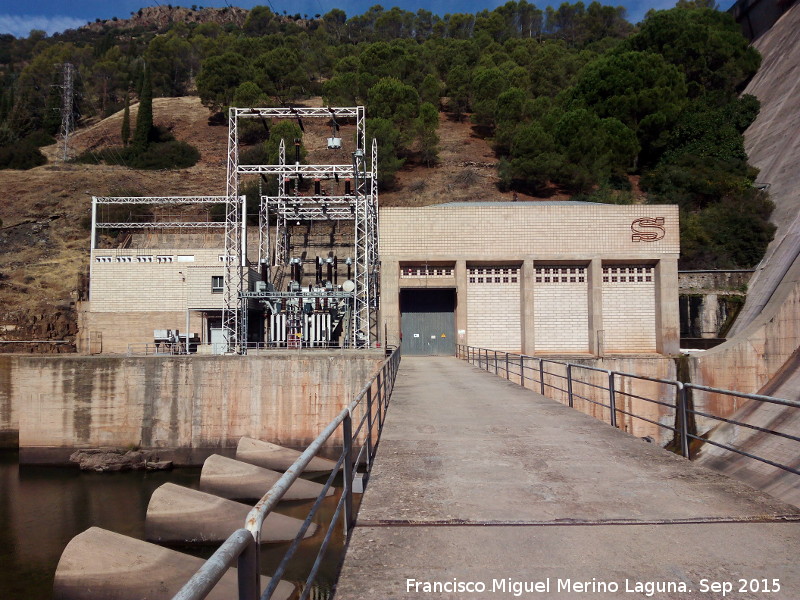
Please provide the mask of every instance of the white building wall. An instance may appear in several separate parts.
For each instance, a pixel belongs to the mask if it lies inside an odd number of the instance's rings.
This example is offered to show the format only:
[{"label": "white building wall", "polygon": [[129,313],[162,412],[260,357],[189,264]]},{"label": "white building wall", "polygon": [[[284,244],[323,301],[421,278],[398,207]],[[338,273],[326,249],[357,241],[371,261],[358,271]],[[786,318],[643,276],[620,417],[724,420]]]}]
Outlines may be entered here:
[{"label": "white building wall", "polygon": [[535,352],[556,353],[589,353],[588,284],[587,269],[583,266],[545,266],[535,267],[534,290],[534,318]]},{"label": "white building wall", "polygon": [[500,266],[498,267],[469,267],[467,287],[467,339],[469,345],[506,351],[519,352],[521,347],[520,281],[520,267]]},{"label": "white building wall", "polygon": [[606,353],[629,352],[645,352],[650,353],[656,351],[655,306],[655,279],[653,266],[639,265],[612,265],[603,267],[602,297],[603,317],[603,346]]},{"label": "white building wall", "polygon": [[187,308],[222,309],[223,294],[212,291],[212,276],[223,277],[225,270],[223,257],[218,249],[99,249],[92,252],[90,299],[93,312],[125,312],[182,311]]}]

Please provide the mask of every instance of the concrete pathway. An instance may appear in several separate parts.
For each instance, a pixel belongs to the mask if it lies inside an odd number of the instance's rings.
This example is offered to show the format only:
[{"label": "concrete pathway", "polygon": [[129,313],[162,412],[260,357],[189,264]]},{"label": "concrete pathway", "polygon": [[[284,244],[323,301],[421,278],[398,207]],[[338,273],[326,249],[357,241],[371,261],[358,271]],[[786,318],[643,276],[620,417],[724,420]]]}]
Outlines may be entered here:
[{"label": "concrete pathway", "polygon": [[404,357],[377,456],[337,588],[335,600],[409,598],[697,598],[800,599],[800,510],[726,477],[696,465],[526,389],[451,357]]}]

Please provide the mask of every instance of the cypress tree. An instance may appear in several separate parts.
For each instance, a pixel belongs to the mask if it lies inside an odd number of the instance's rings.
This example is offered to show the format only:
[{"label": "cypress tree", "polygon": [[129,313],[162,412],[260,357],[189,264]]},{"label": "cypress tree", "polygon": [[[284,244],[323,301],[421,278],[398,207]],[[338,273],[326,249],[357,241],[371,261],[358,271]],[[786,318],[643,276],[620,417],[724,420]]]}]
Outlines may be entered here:
[{"label": "cypress tree", "polygon": [[136,122],[136,126],[133,138],[133,145],[140,150],[144,150],[148,145],[151,139],[153,127],[152,96],[152,85],[149,67],[146,63],[143,74],[142,88]]},{"label": "cypress tree", "polygon": [[129,93],[126,93],[125,98],[124,110],[121,131],[121,135],[123,146],[127,146],[130,141],[130,100]]}]

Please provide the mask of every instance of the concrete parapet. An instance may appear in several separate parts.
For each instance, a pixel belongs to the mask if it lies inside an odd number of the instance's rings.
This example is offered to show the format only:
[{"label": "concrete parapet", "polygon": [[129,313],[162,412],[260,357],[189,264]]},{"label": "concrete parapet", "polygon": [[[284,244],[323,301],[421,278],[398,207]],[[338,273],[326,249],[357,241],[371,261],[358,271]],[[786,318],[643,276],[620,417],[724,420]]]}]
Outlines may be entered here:
[{"label": "concrete parapet", "polygon": [[[169,598],[175,595],[205,562],[201,559],[96,527],[92,527],[74,538],[67,546],[62,554],[55,576],[53,596],[54,600],[140,600],[144,598]],[[213,600],[228,600],[237,597],[237,575],[235,569],[228,571],[207,598]],[[288,599],[295,592],[295,586],[283,580],[277,587],[274,598]],[[262,577],[262,589],[268,584],[269,578]]]},{"label": "concrete parapet", "polygon": [[[578,358],[571,356],[546,358],[604,370],[598,371],[574,367],[572,371],[574,408],[607,423],[610,418],[610,410],[600,404],[609,405],[608,371],[617,371],[656,379],[677,380],[677,365],[673,358],[655,355],[626,357]],[[615,376],[615,398],[618,411],[617,420],[619,428],[637,437],[650,437],[662,447],[673,439],[673,432],[665,427],[673,427],[675,423],[675,410],[640,398],[648,398],[675,406],[675,386],[631,377]],[[545,363],[545,396],[568,405],[566,368],[557,364]],[[538,362],[528,358],[525,362],[526,387],[540,393]],[[511,366],[511,381],[519,382],[519,377],[513,374],[519,367]],[[634,414],[641,418],[634,417],[629,414]]]},{"label": "concrete parapet", "polygon": [[[305,448],[352,399],[385,358],[381,351],[310,351],[306,352],[276,352],[268,356],[212,356],[166,357],[73,356],[69,357],[0,356],[0,433],[19,431],[20,460],[24,463],[42,462],[66,463],[70,453],[79,448],[136,447],[158,449],[162,458],[174,460],[176,465],[199,464],[209,453],[231,454],[242,435],[271,441],[286,447]],[[339,438],[330,440],[331,447],[341,444]]]},{"label": "concrete parapet", "polygon": [[[145,527],[145,535],[148,540],[160,543],[190,543],[207,544],[222,543],[235,531],[243,526],[250,508],[246,505],[197,490],[170,483],[166,483],[155,490],[148,505]],[[261,532],[261,543],[285,542],[293,540],[302,525],[303,521],[277,513],[270,513],[264,522]],[[306,532],[305,538],[313,536],[318,526],[312,523]]]}]

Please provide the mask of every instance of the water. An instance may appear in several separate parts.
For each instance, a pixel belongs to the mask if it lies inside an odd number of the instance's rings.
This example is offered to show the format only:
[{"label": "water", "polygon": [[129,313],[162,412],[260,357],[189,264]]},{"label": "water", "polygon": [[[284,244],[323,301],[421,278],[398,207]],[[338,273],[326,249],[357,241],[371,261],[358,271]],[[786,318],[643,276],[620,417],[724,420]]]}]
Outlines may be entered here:
[{"label": "water", "polygon": [[[18,466],[18,453],[11,451],[0,451],[0,600],[51,600],[54,575],[61,553],[71,539],[92,525],[144,540],[144,523],[147,506],[153,491],[167,481],[197,489],[201,469],[180,469],[170,472],[86,473],[73,469],[49,467]],[[315,519],[320,528],[313,538],[303,541],[284,579],[297,582],[304,580],[312,564],[339,497],[338,493],[326,499]],[[343,543],[342,528],[338,526],[322,566],[316,592],[312,597],[327,598],[342,556]],[[262,572],[267,574],[276,567],[289,544],[262,545]],[[310,501],[280,505],[278,511],[304,520],[310,506]],[[175,548],[202,557],[210,556],[216,548],[211,547]]]}]

